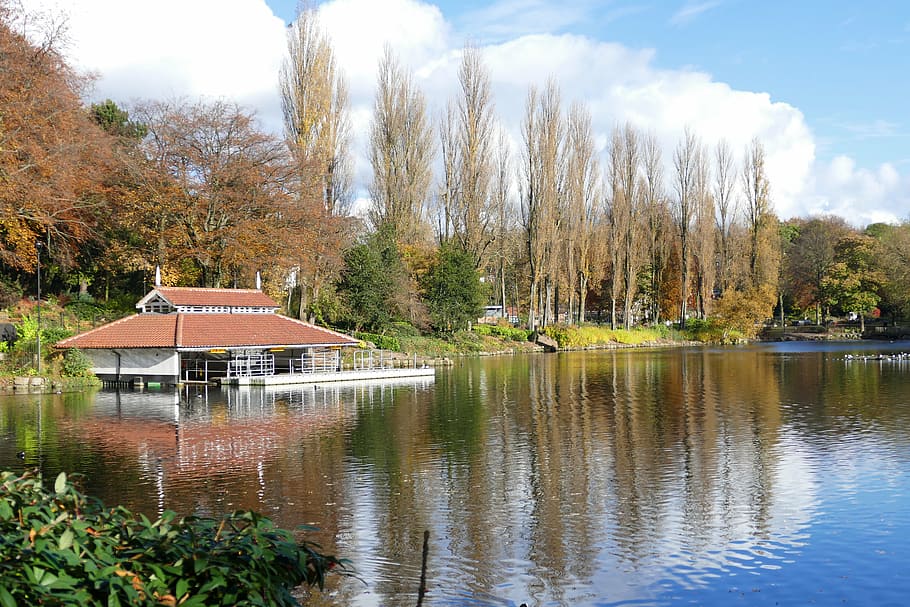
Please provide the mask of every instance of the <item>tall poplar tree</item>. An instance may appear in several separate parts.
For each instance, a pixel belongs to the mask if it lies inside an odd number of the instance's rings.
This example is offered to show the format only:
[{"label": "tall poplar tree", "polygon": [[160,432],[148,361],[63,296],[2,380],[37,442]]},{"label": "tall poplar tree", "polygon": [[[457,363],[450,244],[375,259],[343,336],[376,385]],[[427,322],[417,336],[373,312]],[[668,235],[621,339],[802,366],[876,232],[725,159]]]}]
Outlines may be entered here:
[{"label": "tall poplar tree", "polygon": [[495,119],[490,74],[484,63],[479,49],[469,46],[464,49],[459,70],[459,95],[447,118],[450,122],[444,130],[443,152],[445,159],[453,161],[444,163],[445,170],[454,172],[444,176],[447,190],[444,194],[450,210],[448,214],[455,240],[464,251],[469,254],[476,268],[482,265],[486,251],[496,237],[493,229],[496,215],[493,205],[493,179],[495,171],[494,140]]},{"label": "tall poplar tree", "polygon": [[681,327],[686,325],[689,290],[689,277],[692,231],[698,200],[696,189],[699,167],[703,160],[702,146],[696,135],[687,127],[681,140],[675,149],[674,158],[675,177],[673,183],[676,195],[673,207],[673,214],[676,225],[680,252],[680,315],[679,320]]},{"label": "tall poplar tree", "polygon": [[299,291],[299,318],[310,315],[325,286],[336,276],[341,266],[340,252],[346,239],[347,217],[352,201],[352,176],[349,134],[348,86],[337,68],[331,43],[320,26],[316,9],[309,5],[303,5],[287,31],[287,53],[279,75],[285,135],[297,167],[296,189],[300,206],[320,205],[315,208],[304,209],[311,217],[306,230],[294,241],[285,244],[298,252],[297,259],[288,269],[289,277]]},{"label": "tall poplar tree", "polygon": [[428,118],[425,98],[413,82],[412,76],[400,66],[388,45],[379,64],[373,119],[370,130],[370,155],[373,177],[370,187],[370,193],[373,205],[369,212],[370,219],[375,227],[389,225],[400,243],[415,243],[428,239],[426,211],[432,174],[433,145],[431,128]]}]

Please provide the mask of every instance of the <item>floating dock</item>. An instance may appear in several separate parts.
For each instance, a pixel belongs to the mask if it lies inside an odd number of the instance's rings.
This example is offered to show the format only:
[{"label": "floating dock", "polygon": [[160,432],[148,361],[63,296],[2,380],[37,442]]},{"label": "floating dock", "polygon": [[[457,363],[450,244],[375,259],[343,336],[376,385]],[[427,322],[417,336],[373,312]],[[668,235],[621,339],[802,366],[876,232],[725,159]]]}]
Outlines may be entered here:
[{"label": "floating dock", "polygon": [[408,367],[410,368],[381,368],[289,374],[281,374],[257,376],[248,376],[234,377],[223,381],[223,383],[240,386],[263,386],[341,382],[387,379],[430,377],[435,377],[435,368],[431,367],[421,368]]}]

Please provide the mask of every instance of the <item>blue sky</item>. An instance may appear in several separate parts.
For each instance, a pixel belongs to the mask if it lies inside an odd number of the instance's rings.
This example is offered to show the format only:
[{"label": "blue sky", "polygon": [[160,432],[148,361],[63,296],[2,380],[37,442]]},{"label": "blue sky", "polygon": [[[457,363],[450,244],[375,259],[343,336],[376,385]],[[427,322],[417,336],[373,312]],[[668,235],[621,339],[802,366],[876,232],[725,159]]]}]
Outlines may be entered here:
[{"label": "blue sky", "polygon": [[[710,148],[725,138],[736,152],[756,136],[765,145],[773,202],[780,218],[836,213],[859,227],[872,222],[910,220],[910,132],[905,109],[910,93],[910,3],[887,0],[870,3],[836,1],[672,0],[616,1],[472,0],[320,0],[318,13],[350,85],[352,141],[358,190],[365,196],[370,177],[367,143],[378,59],[387,43],[413,73],[435,117],[456,92],[458,62],[466,41],[478,46],[491,73],[497,115],[519,156],[521,116],[528,87],[556,77],[566,106],[576,100],[588,105],[602,153],[611,129],[625,121],[655,134],[662,148],[669,173],[673,149],[687,126]],[[281,134],[278,70],[285,54],[286,24],[294,18],[298,0],[131,0],[110,11],[109,0],[28,0],[29,5],[69,14],[70,58],[79,67],[98,75],[91,96],[123,103],[180,96],[230,99],[255,111],[266,129]],[[140,28],[122,26],[126,23],[143,23]]]}]

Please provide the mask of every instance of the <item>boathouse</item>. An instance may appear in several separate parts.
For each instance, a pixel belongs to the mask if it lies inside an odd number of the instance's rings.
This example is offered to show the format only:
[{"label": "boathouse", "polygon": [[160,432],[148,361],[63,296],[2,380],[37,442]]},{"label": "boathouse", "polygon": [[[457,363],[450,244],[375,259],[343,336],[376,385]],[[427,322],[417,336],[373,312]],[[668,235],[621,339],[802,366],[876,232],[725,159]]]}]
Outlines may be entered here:
[{"label": "boathouse", "polygon": [[95,374],[106,383],[156,382],[172,384],[195,381],[216,381],[246,384],[255,383],[251,378],[272,378],[284,376],[288,384],[296,377],[317,374],[336,374],[342,372],[341,349],[357,347],[361,342],[352,337],[278,314],[278,305],[260,290],[171,287],[157,286],[136,304],[138,313],[59,342],[58,348],[79,348],[91,358]]}]

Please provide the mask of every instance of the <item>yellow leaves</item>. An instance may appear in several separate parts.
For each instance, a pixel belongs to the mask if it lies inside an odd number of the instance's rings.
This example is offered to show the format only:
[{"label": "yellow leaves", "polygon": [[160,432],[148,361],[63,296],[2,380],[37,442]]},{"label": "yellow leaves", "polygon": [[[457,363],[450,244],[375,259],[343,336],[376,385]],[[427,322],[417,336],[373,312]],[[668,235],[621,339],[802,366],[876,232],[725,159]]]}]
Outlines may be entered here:
[{"label": "yellow leaves", "polygon": [[6,262],[18,269],[32,271],[36,267],[37,254],[35,246],[38,236],[18,217],[8,215],[0,218],[0,250],[8,252],[11,258]]}]

